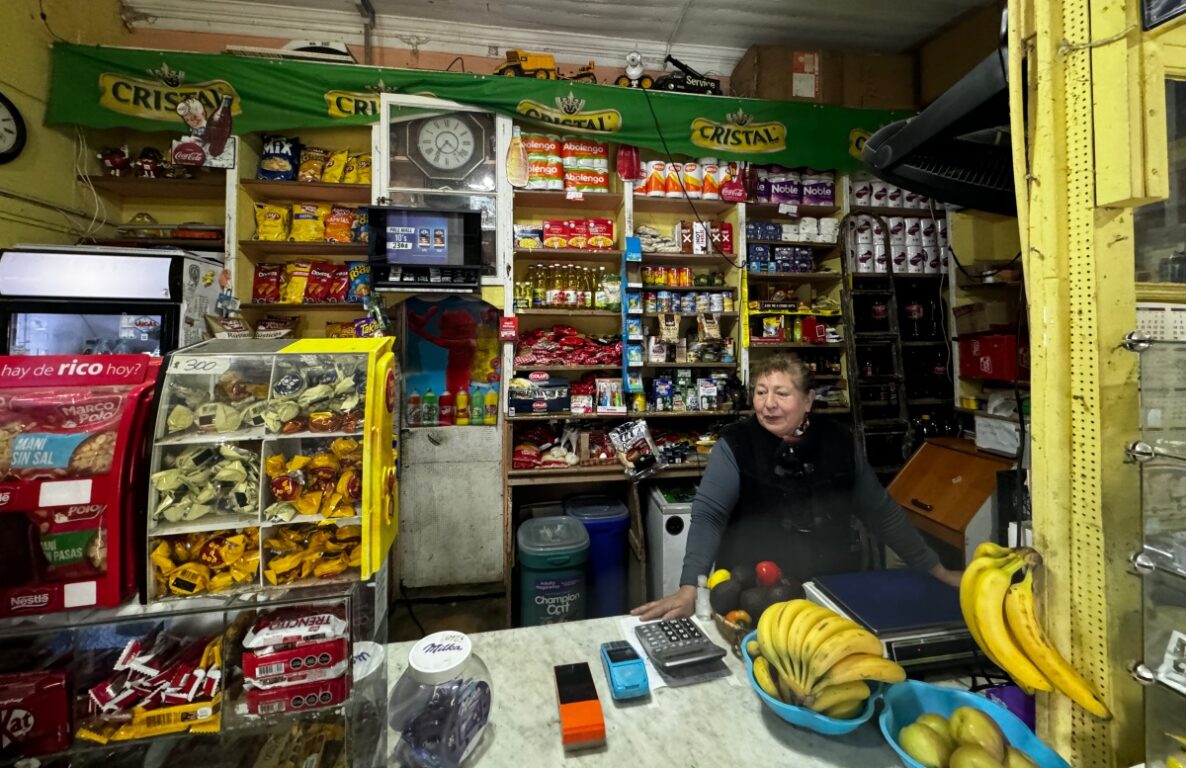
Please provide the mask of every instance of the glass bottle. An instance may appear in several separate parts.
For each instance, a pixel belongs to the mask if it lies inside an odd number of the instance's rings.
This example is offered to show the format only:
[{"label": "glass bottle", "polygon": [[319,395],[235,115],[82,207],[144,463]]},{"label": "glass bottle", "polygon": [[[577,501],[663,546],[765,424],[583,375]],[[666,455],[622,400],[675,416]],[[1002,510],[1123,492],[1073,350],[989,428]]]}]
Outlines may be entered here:
[{"label": "glass bottle", "polygon": [[563,306],[563,270],[557,265],[551,265],[549,268],[548,280],[547,303],[547,308],[558,308]]}]

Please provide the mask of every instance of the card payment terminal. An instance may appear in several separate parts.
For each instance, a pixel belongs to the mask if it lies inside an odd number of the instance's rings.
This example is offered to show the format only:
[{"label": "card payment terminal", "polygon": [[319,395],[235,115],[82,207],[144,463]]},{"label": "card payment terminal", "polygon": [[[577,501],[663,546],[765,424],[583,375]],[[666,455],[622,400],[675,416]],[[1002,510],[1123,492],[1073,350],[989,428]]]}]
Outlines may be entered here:
[{"label": "card payment terminal", "polygon": [[614,641],[600,644],[600,653],[606,676],[610,685],[612,698],[619,701],[632,699],[649,694],[649,683],[644,662],[628,641]]}]

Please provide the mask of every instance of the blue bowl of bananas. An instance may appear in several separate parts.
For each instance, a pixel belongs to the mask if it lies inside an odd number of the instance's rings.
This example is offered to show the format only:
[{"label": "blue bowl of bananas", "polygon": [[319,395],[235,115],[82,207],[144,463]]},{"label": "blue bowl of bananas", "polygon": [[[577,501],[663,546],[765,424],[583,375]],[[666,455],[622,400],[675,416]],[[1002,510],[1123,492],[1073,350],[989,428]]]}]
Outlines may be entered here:
[{"label": "blue bowl of bananas", "polygon": [[[770,693],[768,689],[778,692],[778,686],[768,661],[759,652],[756,656],[750,651],[757,642],[757,630],[747,635],[741,642],[741,655],[745,662],[749,682],[764,704],[781,719],[789,723],[821,734],[833,736],[850,733],[869,721],[873,716],[877,701],[881,696],[881,686],[876,684],[870,685],[867,698],[843,701],[822,710],[849,716],[845,717],[832,717],[808,707],[791,704]],[[755,665],[763,679],[761,683],[755,673]],[[816,706],[828,703],[811,701]]]}]

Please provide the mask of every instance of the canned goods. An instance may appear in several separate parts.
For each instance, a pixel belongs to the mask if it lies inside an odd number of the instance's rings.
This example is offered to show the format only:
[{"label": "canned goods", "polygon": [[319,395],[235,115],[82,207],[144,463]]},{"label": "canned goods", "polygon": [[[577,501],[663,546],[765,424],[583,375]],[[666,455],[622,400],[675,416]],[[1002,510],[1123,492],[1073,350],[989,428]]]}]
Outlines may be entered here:
[{"label": "canned goods", "polygon": [[643,266],[641,271],[642,281],[644,285],[651,285],[654,281],[654,268],[650,266]]},{"label": "canned goods", "polygon": [[725,294],[722,301],[722,312],[731,312],[735,311],[734,299],[731,294]]},{"label": "canned goods", "polygon": [[691,287],[693,280],[691,267],[680,267],[678,273],[678,285],[681,287]]},{"label": "canned goods", "polygon": [[659,291],[656,296],[657,300],[657,311],[660,313],[668,313],[673,311],[672,294],[667,291]]},{"label": "canned goods", "polygon": [[658,304],[656,292],[646,292],[644,295],[644,312],[650,314],[658,313]]},{"label": "canned goods", "polygon": [[724,298],[723,294],[715,293],[710,295],[710,311],[715,312],[724,312]]},{"label": "canned goods", "polygon": [[697,294],[693,292],[683,294],[680,301],[680,312],[683,314],[693,314],[697,312]]},{"label": "canned goods", "polygon": [[717,286],[725,286],[725,278],[723,273],[719,272],[715,272],[711,274],[712,280],[712,285]]},{"label": "canned goods", "polygon": [[667,272],[666,267],[658,266],[652,268],[652,272],[653,284],[659,286],[663,286],[668,284],[667,279]]},{"label": "canned goods", "polygon": [[710,294],[704,293],[696,294],[696,312],[706,312],[711,311],[711,307]]}]

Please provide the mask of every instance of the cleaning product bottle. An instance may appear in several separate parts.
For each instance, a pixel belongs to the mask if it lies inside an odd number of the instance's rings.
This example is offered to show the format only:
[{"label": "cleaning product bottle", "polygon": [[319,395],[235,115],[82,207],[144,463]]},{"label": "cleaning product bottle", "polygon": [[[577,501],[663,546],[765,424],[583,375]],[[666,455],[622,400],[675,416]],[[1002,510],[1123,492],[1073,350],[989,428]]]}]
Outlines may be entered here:
[{"label": "cleaning product bottle", "polygon": [[459,426],[465,426],[470,424],[470,401],[468,389],[463,388],[458,391],[456,398],[455,411],[455,423]]},{"label": "cleaning product bottle", "polygon": [[437,397],[431,388],[428,388],[423,397],[421,409],[422,413],[422,426],[437,426],[439,413]]},{"label": "cleaning product bottle", "polygon": [[709,591],[707,584],[707,576],[702,574],[697,577],[697,584],[695,604],[695,613],[697,618],[703,621],[711,620],[711,607]]},{"label": "cleaning product bottle", "polygon": [[498,402],[499,398],[497,390],[493,385],[487,391],[484,398],[484,418],[482,423],[487,426],[492,426],[497,425],[498,409]]}]

